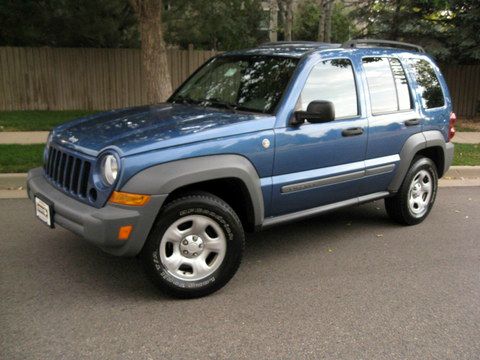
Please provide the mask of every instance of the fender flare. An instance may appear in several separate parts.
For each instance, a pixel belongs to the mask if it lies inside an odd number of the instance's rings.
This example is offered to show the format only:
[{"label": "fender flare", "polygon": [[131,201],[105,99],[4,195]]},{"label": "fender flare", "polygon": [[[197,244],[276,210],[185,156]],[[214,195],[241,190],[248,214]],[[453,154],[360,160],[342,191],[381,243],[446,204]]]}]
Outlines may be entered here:
[{"label": "fender flare", "polygon": [[154,195],[164,195],[172,193],[175,190],[185,186],[206,181],[227,178],[235,178],[243,182],[248,191],[253,208],[255,225],[258,226],[262,224],[264,217],[264,204],[259,175],[251,162],[244,157],[239,155],[213,155],[209,156],[191,158],[160,164],[146,169],[138,173],[128,180],[121,190],[125,192],[149,194]]},{"label": "fender flare", "polygon": [[444,173],[447,171],[452,161],[453,151],[447,151],[447,146],[443,134],[437,130],[432,130],[414,134],[407,139],[400,153],[400,162],[397,171],[388,188],[389,191],[393,193],[398,191],[403,181],[415,155],[421,150],[433,147],[441,147],[443,152],[444,160],[444,169],[438,169]]}]

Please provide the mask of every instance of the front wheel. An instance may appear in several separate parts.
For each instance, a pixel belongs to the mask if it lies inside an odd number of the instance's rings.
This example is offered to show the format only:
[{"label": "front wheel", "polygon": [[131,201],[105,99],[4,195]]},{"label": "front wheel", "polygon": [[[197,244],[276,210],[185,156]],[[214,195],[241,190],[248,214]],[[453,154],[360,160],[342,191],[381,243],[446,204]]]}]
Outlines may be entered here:
[{"label": "front wheel", "polygon": [[205,296],[223,287],[234,275],[240,264],[244,247],[244,233],[240,220],[232,208],[220,198],[208,193],[192,193],[167,204],[160,214],[142,251],[142,259],[148,275],[161,290],[173,296],[183,298],[189,298]]},{"label": "front wheel", "polygon": [[427,217],[433,206],[436,196],[438,184],[438,175],[436,167],[431,159],[423,157],[416,157],[406,175],[401,187],[396,195],[385,199],[385,205],[388,215],[394,220],[405,225],[414,225],[420,223]]}]

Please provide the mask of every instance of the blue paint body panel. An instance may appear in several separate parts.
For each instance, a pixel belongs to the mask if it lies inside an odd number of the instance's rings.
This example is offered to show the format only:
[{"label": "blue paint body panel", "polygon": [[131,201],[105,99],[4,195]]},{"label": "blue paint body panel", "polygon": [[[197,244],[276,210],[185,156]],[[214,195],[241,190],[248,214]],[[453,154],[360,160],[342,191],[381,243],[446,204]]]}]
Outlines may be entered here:
[{"label": "blue paint body panel", "polygon": [[[440,130],[447,141],[451,101],[445,81],[438,68],[427,55],[396,49],[343,49],[336,46],[302,45],[287,47],[270,46],[228,53],[219,56],[240,55],[260,55],[298,57],[299,62],[274,115],[269,115],[171,103],[108,111],[72,121],[54,128],[53,143],[94,160],[106,151],[118,153],[121,164],[120,176],[115,186],[118,191],[131,178],[143,170],[156,165],[183,159],[220,154],[235,154],[247,158],[257,171],[263,195],[266,218],[281,215],[387,190],[400,162],[399,154],[408,138],[421,131]],[[312,69],[318,62],[329,59],[348,59],[352,62],[358,97],[358,116],[317,124],[289,125],[299,96]],[[405,70],[414,106],[412,110],[376,116],[372,115],[367,83],[361,58],[373,56],[394,57],[400,60]],[[445,98],[445,106],[434,110],[422,109],[413,72],[408,62],[409,58],[423,58],[433,64]],[[307,186],[300,191],[282,192],[284,188],[295,183],[326,180],[318,186]],[[343,137],[341,131],[357,127],[365,130],[361,136]],[[420,125],[407,127],[404,121],[417,118],[422,120]],[[104,201],[113,189],[100,189]],[[272,145],[268,148],[262,147],[263,139],[268,139]],[[368,172],[383,166],[390,171]],[[104,202],[91,204],[100,208]],[[337,176],[339,181],[326,181]],[[350,176],[360,172],[365,176]]]}]

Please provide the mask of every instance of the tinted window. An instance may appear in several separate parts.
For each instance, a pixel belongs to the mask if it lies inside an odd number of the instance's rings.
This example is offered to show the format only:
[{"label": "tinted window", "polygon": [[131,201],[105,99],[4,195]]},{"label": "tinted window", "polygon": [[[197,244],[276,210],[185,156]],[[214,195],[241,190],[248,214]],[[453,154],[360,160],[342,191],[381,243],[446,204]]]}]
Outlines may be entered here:
[{"label": "tinted window", "polygon": [[397,92],[398,102],[398,110],[407,110],[412,108],[408,82],[403,68],[399,60],[394,58],[389,58],[391,68],[395,82]]},{"label": "tinted window", "polygon": [[372,114],[378,114],[398,111],[411,109],[411,102],[408,84],[403,67],[398,59],[374,57],[375,58],[364,58],[363,62],[368,84],[372,109]]},{"label": "tinted window", "polygon": [[325,100],[333,102],[335,109],[336,118],[352,116],[356,116],[358,112],[357,95],[353,71],[351,62],[346,59],[334,59],[336,60],[323,61],[315,66],[310,73],[300,97],[296,108],[305,111],[309,103],[316,100]]},{"label": "tinted window", "polygon": [[422,97],[422,103],[424,108],[428,109],[432,108],[441,107],[444,105],[444,98],[441,86],[433,68],[430,63],[424,60],[418,59],[411,60],[412,64],[415,74],[419,92]]},{"label": "tinted window", "polygon": [[272,113],[281,98],[297,64],[298,59],[264,56],[242,56],[238,57],[222,57],[216,58],[199,70],[193,77],[186,81],[169,101],[198,104],[203,106],[224,107],[268,113]]}]

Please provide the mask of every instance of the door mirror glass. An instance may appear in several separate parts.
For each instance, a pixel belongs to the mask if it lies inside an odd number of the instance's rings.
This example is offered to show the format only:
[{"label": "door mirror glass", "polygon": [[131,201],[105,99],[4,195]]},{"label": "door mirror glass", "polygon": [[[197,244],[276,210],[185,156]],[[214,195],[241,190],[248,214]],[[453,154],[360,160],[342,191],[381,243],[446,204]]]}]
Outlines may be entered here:
[{"label": "door mirror glass", "polygon": [[333,102],[329,101],[321,100],[317,100],[309,103],[306,111],[296,111],[294,115],[295,115],[292,121],[292,125],[298,125],[303,124],[306,120],[311,123],[320,123],[333,121],[335,118],[335,110]]}]

